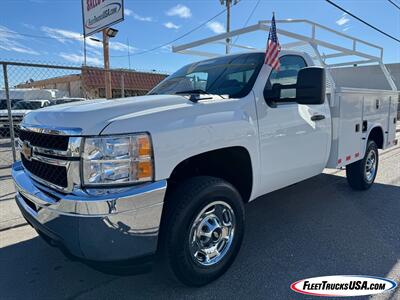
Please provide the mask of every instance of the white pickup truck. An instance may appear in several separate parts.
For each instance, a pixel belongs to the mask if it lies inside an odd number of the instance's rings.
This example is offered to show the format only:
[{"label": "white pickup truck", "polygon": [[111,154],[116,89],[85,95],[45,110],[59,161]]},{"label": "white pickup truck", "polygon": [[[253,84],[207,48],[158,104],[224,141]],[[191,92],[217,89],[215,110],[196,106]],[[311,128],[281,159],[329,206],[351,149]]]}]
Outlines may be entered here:
[{"label": "white pickup truck", "polygon": [[[146,96],[109,100],[96,100],[50,107],[29,113],[24,118],[19,135],[22,161],[14,163],[12,173],[17,190],[16,201],[24,216],[45,240],[90,264],[112,268],[132,266],[139,262],[149,262],[157,255],[179,280],[189,285],[203,285],[223,274],[231,264],[239,251],[244,232],[245,204],[265,194],[319,174],[326,168],[346,168],[348,181],[355,190],[366,190],[373,184],[378,168],[378,149],[385,149],[395,144],[397,90],[382,66],[387,88],[378,89],[333,87],[335,73],[318,52],[313,56],[301,51],[290,50],[284,44],[280,56],[280,71],[274,71],[264,63],[265,52],[252,50],[248,53],[215,57],[185,66],[159,84]],[[259,22],[257,29],[269,30],[268,22]],[[327,68],[315,66],[315,57],[320,58]],[[211,39],[224,41],[228,35],[222,34]],[[352,54],[368,55],[353,49]],[[189,45],[174,48],[179,52]],[[210,42],[204,39],[198,45]],[[230,38],[239,32],[231,32]]]}]

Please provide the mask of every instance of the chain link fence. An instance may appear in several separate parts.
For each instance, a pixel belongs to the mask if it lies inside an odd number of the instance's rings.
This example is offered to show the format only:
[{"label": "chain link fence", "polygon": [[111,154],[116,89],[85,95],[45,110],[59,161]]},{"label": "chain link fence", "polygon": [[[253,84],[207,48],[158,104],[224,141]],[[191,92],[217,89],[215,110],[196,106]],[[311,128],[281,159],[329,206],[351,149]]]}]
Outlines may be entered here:
[{"label": "chain link fence", "polygon": [[[106,98],[105,85],[106,70],[99,68],[55,65],[14,62],[0,62],[0,169],[7,168],[18,158],[15,149],[15,141],[18,137],[19,125],[26,114],[33,110],[39,109],[50,106],[93,99]],[[156,72],[143,72],[121,69],[108,70],[111,74],[111,82],[112,98],[117,98],[144,95],[157,84],[167,76]]]},{"label": "chain link fence", "polygon": [[[13,161],[17,159],[18,152],[14,149],[15,141],[18,136],[19,126],[24,116],[31,111],[45,107],[90,99],[100,99],[106,97],[105,84],[105,70],[101,68],[25,63],[18,62],[0,61],[0,169],[9,168]],[[122,69],[110,69],[111,76],[112,98],[118,98],[144,95],[168,75],[153,71],[147,72]],[[398,118],[400,119],[400,102],[399,104]]]}]

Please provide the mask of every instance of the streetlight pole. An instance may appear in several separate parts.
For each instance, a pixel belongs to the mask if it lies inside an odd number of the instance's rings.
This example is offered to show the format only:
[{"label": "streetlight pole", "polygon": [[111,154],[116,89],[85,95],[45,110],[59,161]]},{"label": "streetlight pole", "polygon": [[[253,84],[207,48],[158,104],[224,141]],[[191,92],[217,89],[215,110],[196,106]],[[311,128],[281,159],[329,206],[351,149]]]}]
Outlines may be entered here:
[{"label": "streetlight pole", "polygon": [[[231,32],[230,31],[230,6],[231,0],[226,0],[227,15],[226,28],[227,33]],[[230,38],[227,38],[226,41],[226,54],[229,54],[230,50]]]},{"label": "streetlight pole", "polygon": [[[232,3],[233,1],[233,5],[235,5],[240,1],[238,0],[220,0],[220,2],[221,4],[226,6],[227,15],[226,26],[226,32],[229,33],[230,31],[230,16]],[[230,38],[226,38],[226,54],[229,54],[230,50],[230,44],[231,40]]]}]

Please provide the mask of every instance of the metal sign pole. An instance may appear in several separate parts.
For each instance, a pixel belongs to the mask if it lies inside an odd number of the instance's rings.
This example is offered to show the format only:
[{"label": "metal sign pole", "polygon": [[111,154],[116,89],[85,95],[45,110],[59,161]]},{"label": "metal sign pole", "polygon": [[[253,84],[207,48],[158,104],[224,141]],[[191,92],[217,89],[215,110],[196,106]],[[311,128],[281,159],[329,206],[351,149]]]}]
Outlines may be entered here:
[{"label": "metal sign pole", "polygon": [[3,72],[5,89],[7,106],[8,116],[10,127],[10,135],[12,150],[13,158],[13,162],[17,161],[16,160],[15,138],[14,133],[14,127],[11,110],[11,102],[9,92],[9,87],[7,69],[7,64],[3,64]]},{"label": "metal sign pole", "polygon": [[109,37],[107,33],[107,29],[103,29],[103,52],[104,60],[105,80],[105,86],[106,98],[111,100],[112,96],[111,77],[109,59]]}]

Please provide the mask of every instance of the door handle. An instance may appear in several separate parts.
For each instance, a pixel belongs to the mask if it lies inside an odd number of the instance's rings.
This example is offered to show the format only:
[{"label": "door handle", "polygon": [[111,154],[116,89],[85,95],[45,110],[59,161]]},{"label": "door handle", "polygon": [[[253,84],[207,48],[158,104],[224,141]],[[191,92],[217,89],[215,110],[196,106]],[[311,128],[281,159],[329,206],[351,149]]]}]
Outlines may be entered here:
[{"label": "door handle", "polygon": [[325,119],[325,116],[323,115],[313,115],[312,117],[311,115],[311,120],[314,121],[319,121]]}]

